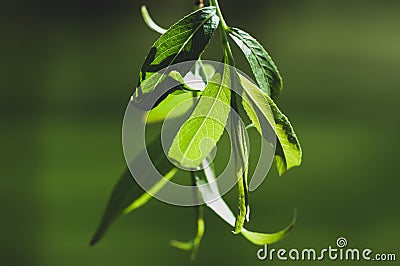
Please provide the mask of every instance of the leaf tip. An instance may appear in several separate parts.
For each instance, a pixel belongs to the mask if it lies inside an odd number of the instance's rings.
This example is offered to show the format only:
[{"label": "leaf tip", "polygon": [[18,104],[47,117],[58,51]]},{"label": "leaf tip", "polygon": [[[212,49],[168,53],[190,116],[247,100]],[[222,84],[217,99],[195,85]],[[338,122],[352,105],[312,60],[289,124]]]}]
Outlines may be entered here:
[{"label": "leaf tip", "polygon": [[92,247],[96,244],[97,244],[100,239],[97,235],[97,234],[90,240],[89,245],[91,247]]}]

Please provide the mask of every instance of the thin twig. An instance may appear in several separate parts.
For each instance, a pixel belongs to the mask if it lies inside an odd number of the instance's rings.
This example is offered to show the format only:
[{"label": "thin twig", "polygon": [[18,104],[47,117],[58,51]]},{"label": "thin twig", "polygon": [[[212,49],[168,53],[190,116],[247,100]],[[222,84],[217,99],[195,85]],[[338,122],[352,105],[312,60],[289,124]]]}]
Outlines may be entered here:
[{"label": "thin twig", "polygon": [[199,9],[204,7],[204,0],[195,0],[195,7],[199,8]]}]

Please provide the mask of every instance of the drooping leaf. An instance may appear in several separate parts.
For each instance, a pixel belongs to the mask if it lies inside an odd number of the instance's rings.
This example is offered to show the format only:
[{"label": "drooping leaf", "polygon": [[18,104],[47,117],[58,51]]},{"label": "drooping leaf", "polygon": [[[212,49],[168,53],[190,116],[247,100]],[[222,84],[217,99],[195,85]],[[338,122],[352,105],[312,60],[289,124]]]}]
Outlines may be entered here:
[{"label": "drooping leaf", "polygon": [[[205,229],[205,225],[204,220],[201,213],[201,217],[198,217],[197,222],[197,231],[196,236],[192,240],[185,242],[176,240],[172,240],[170,243],[172,246],[183,250],[192,251],[191,256],[192,261],[196,258],[199,247],[204,234]],[[199,212],[203,213],[203,207],[201,206],[196,207],[198,208]]]},{"label": "drooping leaf", "polygon": [[238,179],[239,206],[239,212],[236,218],[234,233],[240,233],[243,227],[245,220],[249,221],[249,212],[250,210],[248,200],[248,157],[246,144],[243,136],[245,131],[244,125],[238,124],[237,127],[237,131],[233,133],[236,140],[234,146],[235,161],[236,167],[236,172]]},{"label": "drooping leaf", "polygon": [[[204,234],[205,229],[205,225],[203,215],[203,205],[199,205],[195,207],[197,212],[197,232],[195,236],[192,240],[184,242],[183,241],[173,240],[169,243],[173,246],[179,249],[185,250],[188,251],[192,251],[191,254],[191,259],[193,260],[196,258],[200,243]],[[196,187],[194,187],[195,191],[196,197],[200,197],[199,192]],[[193,173],[192,171],[193,178],[195,178]],[[197,200],[200,201],[200,199]]]},{"label": "drooping leaf", "polygon": [[230,37],[232,38],[242,51],[247,59],[258,84],[263,91],[273,99],[277,98],[282,90],[283,84],[282,79],[278,70],[275,64],[269,55],[261,44],[254,38],[246,32],[237,28],[230,28],[229,33]]},{"label": "drooping leaf", "polygon": [[144,4],[141,8],[141,11],[143,19],[147,26],[154,31],[161,34],[164,34],[167,30],[161,27],[155,23],[149,14],[145,5]]},{"label": "drooping leaf", "polygon": [[178,169],[174,167],[170,171],[165,174],[163,179],[160,180],[156,183],[145,193],[144,193],[134,201],[125,208],[124,209],[122,213],[127,214],[136,209],[142,206],[150,200],[154,194],[155,194],[163,188],[167,183],[176,173]]},{"label": "drooping leaf", "polygon": [[281,112],[271,98],[267,94],[257,88],[259,87],[243,76],[239,74],[239,78],[245,93],[243,99],[243,106],[252,122],[263,137],[269,135],[264,132],[273,126],[273,131],[274,130],[278,140],[277,147],[275,153],[275,160],[279,174],[281,175],[292,167],[297,166],[301,164],[302,152],[300,144],[288,118]]},{"label": "drooping leaf", "polygon": [[[142,151],[138,157],[142,156],[148,152],[154,159],[153,161],[155,166],[165,177],[153,185],[147,193],[136,183],[128,168],[114,187],[107,206],[100,223],[89,245],[95,245],[103,236],[115,220],[121,216],[142,206],[155,194],[174,176],[177,170],[173,165],[168,162],[163,152],[159,152],[161,145],[160,141],[156,140],[152,142],[146,151]],[[132,164],[132,167],[138,167],[135,159]]]},{"label": "drooping leaf", "polygon": [[[235,217],[231,210],[224,200],[220,194],[216,180],[212,162],[208,167],[204,168],[202,172],[196,172],[196,182],[199,188],[202,197],[207,206],[211,209],[220,217],[231,226],[235,226]],[[242,228],[240,233],[248,240],[252,243],[258,245],[272,244],[280,240],[286,236],[293,228],[295,224],[296,217],[296,213],[295,213],[291,222],[287,227],[282,230],[275,233],[263,233],[255,232]]]},{"label": "drooping leaf", "polygon": [[276,132],[279,142],[276,149],[275,155],[276,164],[279,174],[281,175],[288,170],[293,167],[301,165],[302,154],[302,150],[299,141],[289,120],[279,109],[275,103],[271,99],[267,97],[268,101],[270,105],[275,118]]},{"label": "drooping leaf", "polygon": [[223,133],[228,117],[230,109],[230,90],[229,86],[230,82],[229,71],[224,71],[221,78],[221,73],[215,73],[204,90],[194,110],[186,122],[182,125],[174,139],[168,154],[169,157],[177,162],[182,166],[190,168],[195,168],[199,166],[203,160],[213,149]]},{"label": "drooping leaf", "polygon": [[[238,116],[231,115],[232,130],[230,134],[235,164],[237,178],[238,192],[239,199],[238,202],[239,208],[239,212],[236,217],[235,225],[233,233],[237,234],[240,233],[243,227],[245,220],[249,221],[249,212],[250,212],[248,200],[248,167],[249,163],[248,158],[248,140],[246,139],[247,133],[244,125],[239,120]],[[235,94],[232,98],[231,104],[234,110],[238,113],[237,104],[237,100],[240,98]]]},{"label": "drooping leaf", "polygon": [[[169,68],[172,64],[194,60],[197,60],[208,43],[218,25],[219,21],[215,7],[207,7],[198,10],[190,14],[179,21],[169,28],[154,44],[150,50],[141,68],[138,86],[132,97],[132,102],[140,109],[148,110],[152,108],[162,101],[170,91],[156,91],[160,83],[168,81],[168,76]],[[161,70],[164,70],[150,82],[144,82]],[[189,64],[186,69],[180,69],[182,75],[185,75],[190,69]],[[174,87],[169,90],[173,91]]]},{"label": "drooping leaf", "polygon": [[254,126],[264,138],[267,138],[270,130],[272,129],[275,134],[275,123],[274,116],[270,107],[268,100],[266,100],[267,95],[256,86],[252,81],[245,77],[241,74],[238,75],[241,85],[243,89],[242,95],[242,104],[243,108],[246,112],[252,122]]}]

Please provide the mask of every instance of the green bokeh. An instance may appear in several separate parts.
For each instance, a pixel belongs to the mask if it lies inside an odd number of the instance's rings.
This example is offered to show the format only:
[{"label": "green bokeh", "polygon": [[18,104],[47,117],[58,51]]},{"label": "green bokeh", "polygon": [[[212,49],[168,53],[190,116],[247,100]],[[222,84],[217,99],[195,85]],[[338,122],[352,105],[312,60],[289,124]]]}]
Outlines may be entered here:
[{"label": "green bokeh", "polygon": [[[285,262],[257,261],[256,254],[258,247],[231,233],[232,229],[210,211],[206,211],[206,234],[196,262],[189,262],[189,254],[170,247],[168,243],[171,239],[187,240],[194,235],[193,209],[166,205],[155,200],[115,224],[98,246],[89,249],[88,242],[99,220],[112,186],[125,167],[121,143],[121,125],[126,104],[135,86],[142,61],[157,35],[146,28],[140,17],[140,5],[146,2],[153,17],[162,25],[167,26],[192,9],[192,1],[134,1],[104,1],[88,3],[77,1],[3,1],[0,8],[1,52],[0,66],[1,151],[0,208],[0,265],[68,266],[73,265],[228,265],[284,265]],[[274,168],[260,188],[251,194],[252,220],[247,227],[261,231],[276,231],[289,222],[294,208],[298,210],[297,224],[293,232],[273,248],[324,248],[334,244],[338,237],[346,236],[350,247],[369,248],[377,252],[398,253],[400,215],[399,208],[398,150],[399,114],[400,26],[400,1],[321,1],[220,1],[228,23],[250,31],[270,51],[284,78],[284,90],[278,103],[293,123],[304,149],[304,164],[279,178]],[[220,59],[218,40],[216,38],[204,58]],[[237,63],[244,71],[249,69],[243,57],[238,55]],[[325,260],[318,263],[328,265],[357,264]],[[234,204],[234,191],[227,196]]]}]

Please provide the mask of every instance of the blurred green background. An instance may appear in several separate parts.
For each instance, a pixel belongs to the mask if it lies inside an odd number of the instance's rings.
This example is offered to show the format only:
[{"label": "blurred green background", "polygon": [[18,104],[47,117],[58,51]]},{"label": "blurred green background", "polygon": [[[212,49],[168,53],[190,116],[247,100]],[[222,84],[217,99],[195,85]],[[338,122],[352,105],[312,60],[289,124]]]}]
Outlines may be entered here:
[{"label": "blurred green background", "polygon": [[[140,66],[148,50],[158,36],[146,27],[140,16],[140,6],[146,3],[156,22],[166,27],[193,9],[193,1],[144,1],[17,1],[3,0],[0,4],[1,57],[0,64],[1,108],[0,251],[0,265],[155,265],[282,265],[286,262],[256,260],[257,248],[239,236],[232,235],[231,228],[210,211],[206,211],[206,232],[197,260],[190,262],[188,253],[169,247],[170,239],[186,240],[194,236],[193,209],[171,206],[154,200],[115,224],[98,246],[89,249],[88,242],[99,221],[112,187],[125,167],[121,143],[121,125],[126,104],[136,84]],[[396,253],[399,261],[398,245],[400,217],[398,205],[400,201],[398,163],[400,48],[400,1],[379,0],[261,1],[234,1],[220,0],[227,23],[248,30],[270,51],[284,78],[284,90],[277,104],[291,119],[304,149],[304,164],[279,178],[274,168],[260,188],[251,194],[252,216],[248,228],[269,232],[280,229],[289,222],[294,208],[298,209],[298,220],[294,231],[273,248],[324,248],[335,244],[337,237],[346,236],[350,247],[369,248],[376,252]],[[220,58],[218,39],[214,40],[204,58]],[[244,71],[249,69],[242,56],[238,56],[237,63]],[[326,260],[318,263],[327,265],[356,264],[351,262],[333,262]],[[296,262],[304,265],[310,262]]]}]

